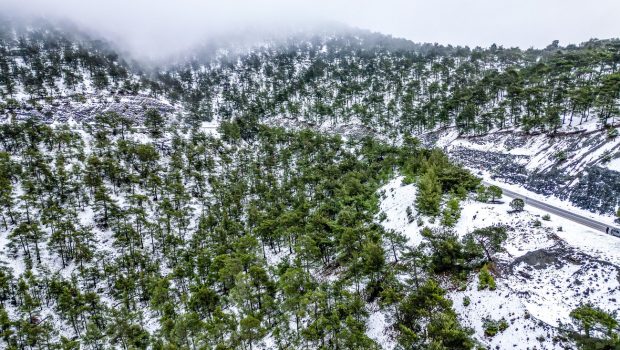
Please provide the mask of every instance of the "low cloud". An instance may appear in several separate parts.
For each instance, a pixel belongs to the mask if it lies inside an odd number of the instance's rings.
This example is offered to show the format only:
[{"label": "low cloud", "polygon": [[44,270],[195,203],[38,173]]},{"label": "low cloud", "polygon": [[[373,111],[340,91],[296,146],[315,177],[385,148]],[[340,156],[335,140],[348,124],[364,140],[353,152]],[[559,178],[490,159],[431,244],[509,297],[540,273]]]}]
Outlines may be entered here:
[{"label": "low cloud", "polygon": [[436,42],[455,45],[486,46],[495,43],[506,46],[541,47],[558,38],[563,44],[582,42],[594,37],[603,38],[620,36],[620,22],[615,18],[620,11],[620,2],[616,0],[591,0],[586,2],[578,0],[387,0],[378,1],[362,0],[236,0],[220,1],[178,0],[173,1],[153,0],[0,0],[0,12],[26,16],[68,20],[88,29],[95,30],[118,42],[139,56],[152,57],[169,55],[215,37],[230,33],[255,32],[261,30],[283,33],[311,23],[336,22],[406,38],[418,42]]}]

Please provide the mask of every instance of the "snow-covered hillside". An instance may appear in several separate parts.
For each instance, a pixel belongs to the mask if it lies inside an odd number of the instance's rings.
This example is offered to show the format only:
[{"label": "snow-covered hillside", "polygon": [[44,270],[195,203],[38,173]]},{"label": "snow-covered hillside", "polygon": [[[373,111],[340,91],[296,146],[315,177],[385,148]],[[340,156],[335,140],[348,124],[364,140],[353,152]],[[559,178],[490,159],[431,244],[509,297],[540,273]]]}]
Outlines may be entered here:
[{"label": "snow-covered hillside", "polygon": [[[505,251],[497,255],[495,274],[497,285],[497,290],[478,290],[478,279],[476,275],[471,275],[464,290],[447,282],[446,287],[463,324],[474,329],[476,338],[491,348],[506,349],[558,349],[562,344],[570,346],[558,330],[562,324],[570,324],[569,311],[582,304],[591,303],[610,312],[620,312],[620,239],[591,229],[560,217],[552,216],[546,221],[544,211],[526,206],[524,212],[510,213],[509,198],[503,198],[500,204],[481,203],[471,199],[463,202],[461,217],[454,229],[461,237],[475,229],[503,223],[509,227],[507,240],[504,245]],[[410,218],[416,216],[414,202],[417,188],[414,184],[404,185],[402,177],[392,180],[379,191],[384,194],[380,209],[387,214],[382,226],[403,233],[412,247],[418,245],[425,240],[420,234],[419,222]],[[504,318],[509,327],[492,337],[485,336],[484,319],[499,321]],[[423,226],[438,226],[423,219]],[[412,214],[407,213],[407,207],[414,209]],[[376,328],[370,334],[381,334]],[[376,322],[375,327],[381,327],[382,322]]]},{"label": "snow-covered hillside", "polygon": [[451,129],[425,134],[421,136],[428,146],[434,145],[443,149],[456,161],[463,164],[474,171],[508,183],[522,186],[526,189],[547,197],[556,197],[577,207],[589,211],[609,215],[615,214],[620,205],[620,137],[613,136],[620,127],[601,129],[595,120],[580,126],[569,128],[556,134],[529,135],[517,130],[498,131],[475,137],[461,137],[457,131]]},{"label": "snow-covered hillside", "polygon": [[[618,40],[594,40],[578,45],[526,50],[493,46],[489,49],[419,44],[361,30],[312,33],[237,48],[197,48],[173,63],[150,66],[120,54],[110,43],[46,23],[22,27],[0,17],[0,348],[127,349],[477,349],[547,349],[574,348],[583,332],[589,341],[618,341],[616,316],[620,309],[620,240],[528,206],[521,212],[510,212],[507,198],[488,204],[488,192],[475,175],[533,198],[545,200],[611,225],[620,202],[620,169]],[[572,312],[586,303],[614,328],[593,339]],[[480,238],[492,234],[502,250]]]}]

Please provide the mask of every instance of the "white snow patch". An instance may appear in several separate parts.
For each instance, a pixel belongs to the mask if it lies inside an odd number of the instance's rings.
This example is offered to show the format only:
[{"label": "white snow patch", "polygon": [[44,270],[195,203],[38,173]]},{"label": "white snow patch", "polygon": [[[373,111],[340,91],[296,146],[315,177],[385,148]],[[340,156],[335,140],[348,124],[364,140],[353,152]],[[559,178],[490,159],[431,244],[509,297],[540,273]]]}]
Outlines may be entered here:
[{"label": "white snow patch", "polygon": [[[528,206],[521,213],[510,213],[510,198],[505,196],[497,204],[483,203],[470,199],[461,203],[462,208],[461,217],[454,228],[456,233],[462,236],[478,228],[501,224],[510,227],[507,240],[504,245],[505,251],[495,255],[502,268],[496,278],[498,289],[494,291],[477,291],[478,277],[472,276],[465,291],[450,291],[448,294],[463,325],[474,329],[476,339],[490,348],[509,349],[555,349],[560,345],[553,343],[553,338],[558,334],[557,325],[571,322],[569,312],[582,303],[589,302],[610,312],[620,311],[620,284],[617,265],[620,265],[620,239],[553,215],[549,221],[541,219],[547,212]],[[404,234],[409,240],[408,244],[414,246],[425,240],[420,234],[414,204],[417,190],[415,185],[403,185],[402,175],[392,180],[380,189],[381,197],[380,209],[385,213],[384,227]],[[390,339],[381,337],[386,335],[385,313],[381,311],[371,312],[367,334],[383,345]],[[484,318],[505,319],[509,325],[508,329],[492,337],[484,336]],[[526,254],[538,251],[551,255],[550,261]],[[554,198],[553,203],[560,207],[571,208],[567,203]],[[471,304],[465,308],[462,301],[465,296],[470,298]],[[411,207],[411,215],[407,215],[407,207]],[[509,186],[516,192],[516,186]],[[528,192],[527,196],[537,197]]]},{"label": "white snow patch", "polygon": [[404,176],[399,176],[389,182],[380,189],[380,193],[384,193],[384,197],[381,201],[380,210],[385,213],[387,217],[382,223],[383,227],[386,229],[402,233],[409,239],[410,244],[417,245],[421,242],[423,238],[420,233],[421,227],[418,227],[416,220],[410,221],[407,212],[407,207],[411,208],[411,213],[415,213],[415,207],[414,203],[417,193],[417,189],[414,184],[404,185],[403,182]]}]

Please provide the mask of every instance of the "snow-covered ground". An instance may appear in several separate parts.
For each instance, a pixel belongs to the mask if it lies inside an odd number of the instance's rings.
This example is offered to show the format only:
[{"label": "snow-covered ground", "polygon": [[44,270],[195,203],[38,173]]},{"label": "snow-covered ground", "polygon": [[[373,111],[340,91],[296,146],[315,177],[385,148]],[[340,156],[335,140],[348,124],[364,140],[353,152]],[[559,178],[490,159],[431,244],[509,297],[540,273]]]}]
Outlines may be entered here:
[{"label": "snow-covered ground", "polygon": [[[489,183],[530,198],[545,202],[555,207],[567,210],[585,217],[590,218],[603,223],[607,223],[610,227],[618,224],[614,224],[615,217],[611,215],[605,215],[594,213],[584,209],[579,208],[567,201],[562,200],[554,196],[547,196],[530,191],[521,186],[516,184],[512,184],[492,178],[490,172],[482,171],[478,173],[481,175],[485,182]],[[587,229],[594,233],[598,233],[598,231],[583,226]]]},{"label": "snow-covered ground", "polygon": [[[470,282],[465,291],[455,291],[450,293],[450,298],[454,301],[453,305],[460,318],[461,323],[465,326],[471,328],[475,331],[475,337],[489,348],[494,349],[554,349],[553,339],[557,334],[557,330],[552,327],[542,324],[529,313],[528,309],[519,296],[507,287],[506,283],[498,281],[498,288],[494,291],[487,290],[477,291],[477,279]],[[496,321],[505,320],[509,327],[492,337],[484,336],[484,325],[485,319]],[[464,301],[466,297],[469,298],[469,305],[465,306]]]},{"label": "snow-covered ground", "polygon": [[372,311],[369,316],[368,321],[368,330],[366,333],[370,338],[374,340],[379,344],[381,344],[382,349],[393,349],[396,344],[395,340],[392,336],[391,328],[391,324],[385,312],[378,309]]},{"label": "snow-covered ground", "polygon": [[[620,171],[620,137],[612,138],[607,137],[607,133],[592,131],[588,128],[581,133],[587,137],[580,137],[579,134],[575,135],[553,137],[543,134],[532,136],[520,135],[516,132],[491,134],[478,138],[459,138],[454,131],[443,134],[437,142],[438,146],[444,148],[461,148],[489,152],[495,152],[520,157],[526,169],[530,171],[542,171],[554,167],[558,167],[573,172],[582,171],[593,165],[601,166],[616,171]],[[562,153],[568,160],[558,164],[557,158]]]},{"label": "snow-covered ground", "polygon": [[452,160],[470,168],[490,181],[492,176],[515,186],[514,191],[521,191],[519,184],[532,191],[544,194],[539,196],[532,193],[531,198],[550,200],[559,207],[576,211],[585,216],[598,218],[589,212],[604,213],[609,216],[601,220],[610,224],[613,222],[613,215],[620,205],[620,137],[610,137],[610,132],[597,124],[596,118],[575,127],[567,127],[554,134],[527,134],[522,131],[510,129],[496,130],[487,134],[473,137],[459,135],[455,128],[444,129],[429,133],[420,136],[425,145],[438,147],[444,150]]},{"label": "snow-covered ground", "polygon": [[608,169],[616,171],[620,171],[620,157],[611,160],[605,165]]},{"label": "snow-covered ground", "polygon": [[410,220],[407,214],[407,208],[409,207],[413,214],[415,210],[414,203],[417,194],[417,190],[416,186],[412,184],[403,186],[402,180],[405,178],[401,176],[394,179],[380,189],[380,193],[384,193],[380,205],[380,210],[388,215],[382,223],[383,227],[389,230],[394,230],[403,234],[407,237],[410,245],[417,245],[421,242],[423,238],[420,233],[421,227],[418,226],[416,220]]},{"label": "snow-covered ground", "polygon": [[[551,215],[550,220],[543,220],[544,211],[527,206],[522,213],[509,213],[509,198],[504,198],[502,203],[491,204],[468,200],[462,203],[461,217],[454,229],[461,236],[475,229],[496,224],[509,225],[508,238],[504,245],[505,251],[497,255],[496,291],[477,291],[478,275],[471,276],[465,291],[451,290],[449,295],[463,324],[475,330],[475,338],[491,348],[508,349],[554,349],[560,346],[553,340],[558,334],[557,328],[562,323],[570,323],[569,312],[580,304],[588,302],[612,312],[620,311],[620,238],[613,237],[565,219]],[[416,185],[403,185],[401,176],[389,182],[379,192],[383,194],[380,209],[387,215],[382,224],[387,229],[395,230],[404,234],[413,246],[423,241],[417,221],[414,204],[416,192]],[[379,312],[371,313],[368,335],[379,341],[386,341],[382,327],[386,327],[385,316]],[[496,320],[505,319],[509,327],[493,337],[485,337],[483,324],[486,318]],[[570,204],[557,200],[553,203],[565,208],[570,208]],[[466,295],[471,303],[466,307],[463,302]],[[407,215],[407,207],[411,207],[412,215]],[[424,220],[424,225],[437,226]]]}]

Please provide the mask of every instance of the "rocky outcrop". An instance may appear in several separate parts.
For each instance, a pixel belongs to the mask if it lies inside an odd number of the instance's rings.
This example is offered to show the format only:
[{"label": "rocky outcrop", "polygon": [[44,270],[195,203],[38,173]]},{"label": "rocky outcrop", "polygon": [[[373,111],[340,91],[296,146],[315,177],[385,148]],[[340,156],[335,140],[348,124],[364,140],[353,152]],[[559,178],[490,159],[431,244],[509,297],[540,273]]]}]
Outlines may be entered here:
[{"label": "rocky outcrop", "polygon": [[489,135],[469,139],[457,138],[445,148],[451,158],[473,169],[478,169],[491,172],[492,176],[508,183],[517,184],[537,193],[566,200],[578,207],[603,214],[613,214],[620,205],[620,172],[607,166],[607,162],[620,156],[617,140],[608,140],[603,132],[564,135],[552,137],[544,135],[533,136],[505,133]]},{"label": "rocky outcrop", "polygon": [[[114,96],[104,95],[89,95],[81,96],[77,97],[57,99],[50,103],[43,101],[36,103],[35,106],[24,102],[20,107],[11,112],[17,120],[23,120],[33,118],[46,121],[51,121],[64,122],[72,118],[77,121],[90,121],[98,115],[107,112],[114,112],[137,121],[142,120],[146,110],[151,109],[159,110],[164,116],[176,112],[179,108],[163,101],[158,99],[142,95],[118,95]],[[3,117],[8,117],[10,113],[5,113]]]}]

